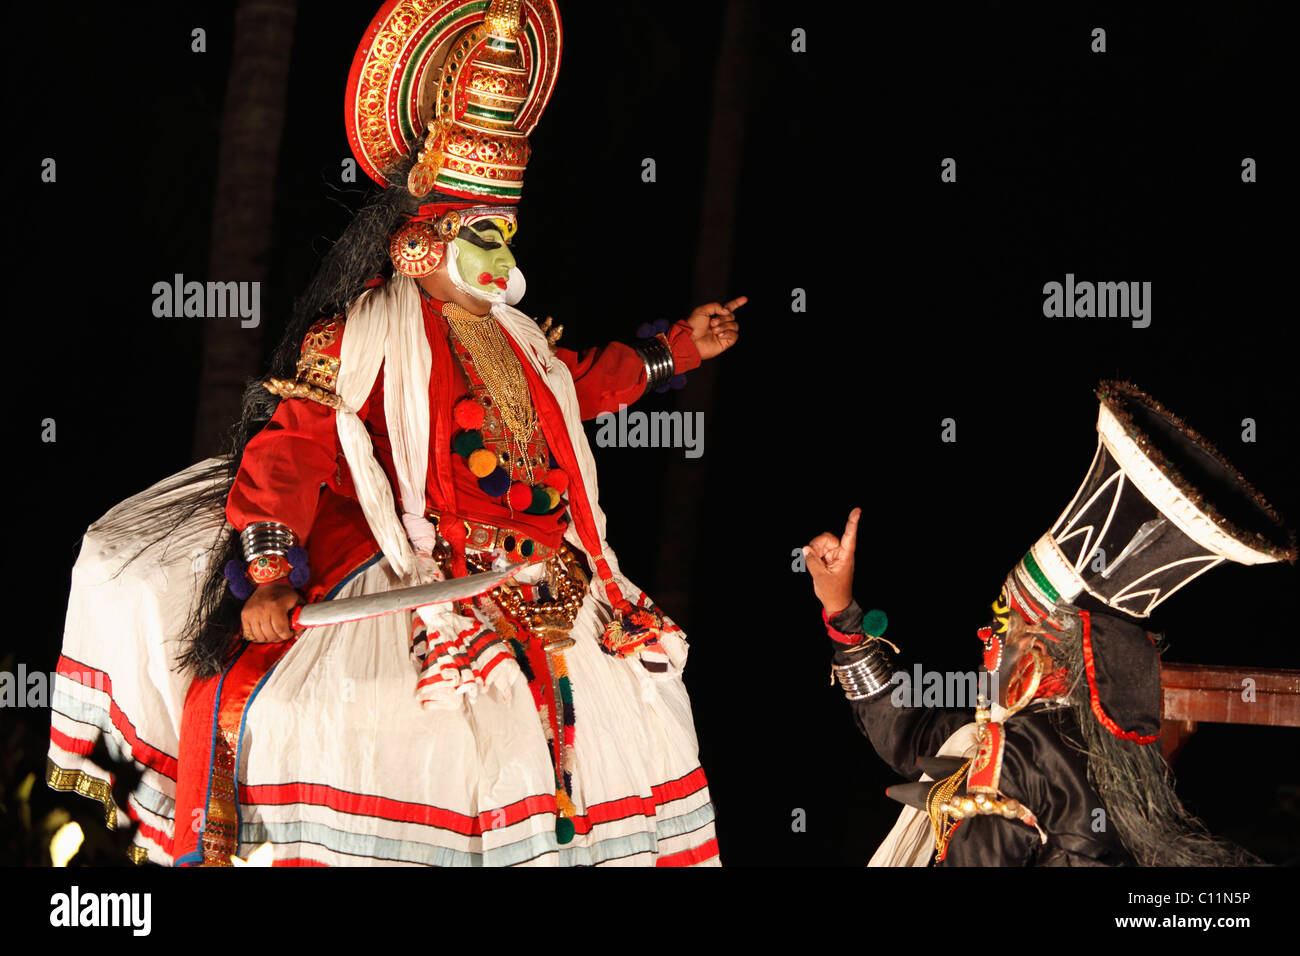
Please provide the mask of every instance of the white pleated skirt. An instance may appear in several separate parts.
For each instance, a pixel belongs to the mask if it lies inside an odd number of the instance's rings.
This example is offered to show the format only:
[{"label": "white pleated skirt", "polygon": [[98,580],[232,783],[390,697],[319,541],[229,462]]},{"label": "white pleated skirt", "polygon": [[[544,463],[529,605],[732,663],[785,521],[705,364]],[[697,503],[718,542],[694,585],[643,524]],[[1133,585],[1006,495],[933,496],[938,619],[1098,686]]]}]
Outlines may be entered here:
[{"label": "white pleated skirt", "polygon": [[[553,752],[532,694],[520,675],[506,695],[494,689],[463,696],[453,709],[423,709],[416,698],[417,668],[408,649],[410,612],[306,631],[260,684],[247,706],[239,742],[240,857],[269,842],[277,865],[717,865],[713,807],[700,763],[690,704],[679,671],[650,678],[637,660],[608,656],[597,643],[610,609],[589,594],[573,626],[575,645],[564,653],[572,688],[575,719],[572,765],[573,838],[558,843]],[[382,559],[346,583],[337,598],[401,586]]]}]

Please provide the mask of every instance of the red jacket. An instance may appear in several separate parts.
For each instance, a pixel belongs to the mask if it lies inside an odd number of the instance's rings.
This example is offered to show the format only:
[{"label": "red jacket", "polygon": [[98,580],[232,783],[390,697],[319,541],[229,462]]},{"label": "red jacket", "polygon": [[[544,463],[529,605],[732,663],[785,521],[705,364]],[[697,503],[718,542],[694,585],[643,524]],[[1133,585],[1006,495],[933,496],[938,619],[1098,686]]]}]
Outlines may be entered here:
[{"label": "red jacket", "polygon": [[[256,521],[276,521],[293,529],[308,551],[312,576],[303,591],[308,602],[322,598],[352,572],[380,552],[361,511],[337,435],[332,407],[307,399],[283,399],[269,423],[247,444],[227,502],[227,518],[237,531]],[[488,498],[450,444],[458,429],[451,417],[454,404],[469,392],[468,383],[452,352],[440,304],[424,300],[425,331],[433,353],[430,383],[430,468],[426,487],[427,507],[437,513],[519,530],[554,547],[565,529],[564,510],[541,516],[512,512],[501,500]],[[583,420],[632,404],[645,391],[645,365],[631,346],[613,343],[578,352],[560,347],[555,354],[572,373]],[[367,400],[357,413],[370,433],[376,454],[395,489],[396,481],[383,404],[384,376],[382,366]],[[678,372],[687,372],[701,364],[688,324],[679,321],[667,334]],[[339,358],[345,326],[339,316],[337,337],[319,354]]]}]

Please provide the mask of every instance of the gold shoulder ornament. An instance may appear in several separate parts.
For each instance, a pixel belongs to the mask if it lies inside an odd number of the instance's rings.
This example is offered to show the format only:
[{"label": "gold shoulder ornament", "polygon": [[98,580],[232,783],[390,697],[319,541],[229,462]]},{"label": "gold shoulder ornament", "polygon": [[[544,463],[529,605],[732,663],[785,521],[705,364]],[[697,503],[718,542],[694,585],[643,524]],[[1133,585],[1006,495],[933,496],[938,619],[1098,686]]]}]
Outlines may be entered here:
[{"label": "gold shoulder ornament", "polygon": [[305,335],[294,380],[272,378],[263,383],[266,390],[283,398],[298,398],[310,400],[336,409],[342,406],[342,399],[336,392],[340,362],[338,355],[340,345],[339,341],[344,321],[342,316],[317,321]]}]

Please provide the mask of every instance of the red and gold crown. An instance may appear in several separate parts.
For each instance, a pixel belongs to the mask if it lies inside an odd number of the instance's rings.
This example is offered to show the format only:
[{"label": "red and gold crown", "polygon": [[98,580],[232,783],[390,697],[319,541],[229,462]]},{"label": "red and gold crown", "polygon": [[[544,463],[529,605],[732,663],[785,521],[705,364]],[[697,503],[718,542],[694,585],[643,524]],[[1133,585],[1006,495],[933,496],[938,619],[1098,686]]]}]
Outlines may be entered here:
[{"label": "red and gold crown", "polygon": [[382,172],[404,156],[423,137],[419,160],[409,173],[407,187],[417,197],[437,192],[501,205],[518,203],[529,152],[528,138],[549,101],[559,67],[562,38],[556,0],[390,0],[377,12],[354,57],[346,94],[346,122],[351,150],[367,174],[381,185],[389,185]]}]

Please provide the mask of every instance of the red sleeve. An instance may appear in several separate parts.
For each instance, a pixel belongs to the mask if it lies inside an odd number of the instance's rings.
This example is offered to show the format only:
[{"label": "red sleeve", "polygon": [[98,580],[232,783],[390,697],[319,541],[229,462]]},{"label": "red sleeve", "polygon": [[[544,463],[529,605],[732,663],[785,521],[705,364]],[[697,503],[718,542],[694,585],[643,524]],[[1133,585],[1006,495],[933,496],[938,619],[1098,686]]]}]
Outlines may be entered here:
[{"label": "red sleeve", "polygon": [[[631,346],[615,342],[602,347],[593,347],[580,352],[558,347],[555,354],[570,370],[575,384],[582,420],[588,420],[606,412],[616,412],[621,405],[630,405],[643,395],[646,385],[645,363]],[[698,367],[701,361],[688,324],[683,320],[670,328],[667,335],[674,359],[676,373],[686,373]]]},{"label": "red sleeve", "polygon": [[[313,399],[283,397],[270,421],[247,443],[227,501],[227,518],[238,532],[255,521],[276,521],[294,530],[300,542],[306,542],[316,513],[322,484],[328,484],[344,494],[348,492],[337,435],[334,409]],[[344,322],[342,316],[317,321],[304,336],[296,381],[332,393],[336,385]]]},{"label": "red sleeve", "polygon": [[238,532],[255,521],[274,521],[286,525],[296,533],[300,542],[307,540],[318,503],[321,483],[336,484],[339,480],[337,463],[340,456],[332,408],[307,399],[287,398],[281,400],[271,420],[246,446],[227,501],[227,518]]}]

